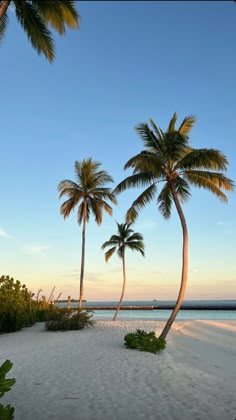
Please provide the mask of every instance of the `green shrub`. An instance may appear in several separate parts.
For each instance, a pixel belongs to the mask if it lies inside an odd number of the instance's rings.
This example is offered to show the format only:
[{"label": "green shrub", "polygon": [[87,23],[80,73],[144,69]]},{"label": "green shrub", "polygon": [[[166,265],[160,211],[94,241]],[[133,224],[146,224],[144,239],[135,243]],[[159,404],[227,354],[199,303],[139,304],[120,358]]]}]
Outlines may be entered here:
[{"label": "green shrub", "polygon": [[[6,374],[9,372],[13,365],[11,361],[10,360],[6,360],[0,367],[0,399],[6,392],[10,391],[11,387],[15,384],[15,379],[6,379]],[[9,405],[4,406],[0,403],[0,419],[3,420],[10,420],[14,419],[14,407],[8,404]]]},{"label": "green shrub", "polygon": [[55,331],[78,330],[87,327],[95,325],[95,321],[91,320],[92,314],[88,311],[81,309],[72,309],[68,310],[67,308],[57,308],[56,310],[48,311],[47,315],[47,320],[45,326],[47,331]]},{"label": "green shrub", "polygon": [[16,281],[8,276],[0,276],[0,332],[12,332],[20,330],[22,327],[31,326],[35,321],[35,314],[32,308],[32,293],[28,290],[24,284],[22,285],[18,280]]},{"label": "green shrub", "polygon": [[166,340],[161,338],[157,338],[154,331],[152,331],[148,333],[143,330],[137,329],[136,332],[126,334],[124,338],[125,343],[124,343],[127,348],[141,350],[139,351],[144,351],[153,353],[157,353],[165,349],[166,345]]}]

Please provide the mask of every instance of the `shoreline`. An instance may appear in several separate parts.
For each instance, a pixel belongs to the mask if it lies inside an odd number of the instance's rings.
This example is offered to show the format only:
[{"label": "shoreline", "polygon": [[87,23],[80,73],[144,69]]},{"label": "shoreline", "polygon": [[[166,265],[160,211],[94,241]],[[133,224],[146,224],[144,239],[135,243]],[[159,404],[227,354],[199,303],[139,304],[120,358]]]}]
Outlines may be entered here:
[{"label": "shoreline", "polygon": [[124,335],[139,328],[147,331],[154,330],[158,336],[166,321],[140,320],[131,320],[105,321],[98,320],[95,326],[79,331],[57,332],[46,332],[42,322],[18,332],[0,335],[0,363],[8,358],[15,364],[7,377],[16,377],[16,384],[1,400],[2,404],[11,403],[15,408],[15,420],[63,420],[67,418],[71,420],[121,420],[127,418],[131,420],[189,420],[209,419],[220,420],[234,419],[236,414],[236,399],[235,395],[236,381],[236,321],[191,320],[191,321],[176,320],[167,338],[167,348],[159,355],[126,349],[124,345]]}]

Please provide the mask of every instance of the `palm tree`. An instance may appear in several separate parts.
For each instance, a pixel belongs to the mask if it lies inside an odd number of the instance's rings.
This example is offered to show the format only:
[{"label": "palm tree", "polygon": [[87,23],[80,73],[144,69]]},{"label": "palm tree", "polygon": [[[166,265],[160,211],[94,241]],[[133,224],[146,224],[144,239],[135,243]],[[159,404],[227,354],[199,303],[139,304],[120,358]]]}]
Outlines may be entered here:
[{"label": "palm tree", "polygon": [[[65,34],[66,29],[65,26],[72,29],[75,29],[79,27],[79,14],[76,9],[76,2],[71,0],[11,0],[14,5],[16,18],[26,33],[33,47],[37,52],[39,54],[43,53],[50,63],[54,60],[54,41],[50,27],[61,35]],[[8,11],[11,1],[9,0],[0,0],[0,45],[2,41],[8,25]]]},{"label": "palm tree", "polygon": [[[226,170],[228,162],[224,154],[217,150],[204,148],[202,149],[193,149],[189,143],[189,134],[196,121],[193,116],[189,116],[184,119],[178,128],[175,126],[177,118],[176,112],[170,122],[166,133],[159,129],[151,118],[150,125],[144,123],[137,125],[136,130],[144,145],[145,149],[135,156],[130,159],[125,165],[125,169],[129,168],[133,168],[133,174],[125,179],[115,188],[114,193],[119,193],[128,188],[135,187],[147,187],[138,197],[133,203],[127,213],[126,217],[128,222],[135,220],[140,210],[156,196],[157,196],[157,204],[161,213],[165,219],[169,219],[171,215],[171,207],[173,202],[180,218],[183,235],[182,262],[182,268],[181,283],[178,297],[174,308],[160,336],[165,339],[175,319],[183,301],[187,284],[188,264],[188,234],[186,221],[181,204],[190,197],[190,185],[197,187],[201,187],[210,191],[216,195],[223,202],[227,202],[227,197],[222,190],[231,191],[234,187],[233,181],[226,177],[222,172]],[[160,192],[157,194],[157,184],[161,182],[165,183]]]},{"label": "palm tree", "polygon": [[134,230],[129,227],[133,224],[131,223],[127,223],[121,224],[117,223],[118,231],[116,235],[112,235],[109,240],[102,245],[102,249],[106,249],[104,248],[109,247],[111,248],[105,253],[105,257],[106,263],[116,251],[120,258],[122,258],[123,274],[123,285],[120,300],[113,318],[113,321],[115,321],[119,312],[123,298],[125,290],[126,282],[126,278],[125,255],[125,250],[130,249],[133,251],[139,251],[144,257],[144,247],[143,236],[139,233],[134,233]]},{"label": "palm tree", "polygon": [[80,284],[79,309],[82,305],[84,283],[85,248],[85,241],[86,225],[89,220],[90,212],[92,212],[98,225],[102,224],[102,211],[105,210],[110,215],[112,215],[112,209],[106,200],[109,200],[114,204],[118,203],[110,188],[104,187],[105,184],[113,181],[112,177],[104,170],[99,169],[101,163],[94,161],[90,157],[80,162],[76,161],[75,166],[76,182],[68,180],[64,180],[59,184],[58,189],[60,193],[59,198],[66,196],[70,197],[60,206],[60,211],[65,220],[78,205],[77,219],[78,223],[82,225],[82,248],[81,261]]}]

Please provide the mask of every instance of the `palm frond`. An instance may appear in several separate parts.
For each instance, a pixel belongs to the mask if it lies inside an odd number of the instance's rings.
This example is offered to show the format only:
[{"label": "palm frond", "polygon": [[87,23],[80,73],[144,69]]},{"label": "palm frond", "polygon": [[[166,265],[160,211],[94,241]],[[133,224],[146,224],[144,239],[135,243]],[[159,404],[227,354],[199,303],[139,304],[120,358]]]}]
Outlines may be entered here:
[{"label": "palm frond", "polygon": [[181,124],[180,125],[178,129],[178,133],[184,136],[187,136],[194,126],[196,121],[196,120],[195,116],[190,115],[190,116],[185,117]]},{"label": "palm frond", "polygon": [[141,242],[127,242],[126,245],[127,248],[133,251],[137,251],[141,253],[142,256],[145,256],[144,247],[144,246],[143,242],[139,241]]},{"label": "palm frond", "polygon": [[182,203],[186,201],[187,201],[191,194],[190,193],[189,185],[188,184],[183,178],[179,177],[176,177],[174,181],[174,187],[177,193],[179,199]]},{"label": "palm frond", "polygon": [[177,113],[174,113],[174,114],[171,120],[170,121],[167,131],[168,133],[172,133],[176,131],[175,125],[177,120]]},{"label": "palm frond", "polygon": [[165,165],[165,161],[155,153],[148,151],[142,151],[137,155],[133,157],[125,164],[124,169],[133,168],[133,174],[137,173],[146,172],[150,174],[148,175],[158,178],[166,176],[164,171]]},{"label": "palm frond", "polygon": [[80,24],[80,16],[78,12],[75,7],[77,3],[76,1],[68,0],[58,0],[58,1],[61,11],[63,19],[68,27],[74,29],[79,28]]},{"label": "palm frond", "polygon": [[232,181],[224,176],[223,174],[212,173],[204,171],[186,171],[184,175],[191,184],[197,187],[207,189],[217,196],[222,202],[227,202],[228,200],[225,194],[221,191],[221,187],[222,188],[228,191],[232,190],[234,185]]},{"label": "palm frond", "polygon": [[[89,220],[90,216],[90,209],[86,202],[83,200],[78,207],[77,214],[77,221],[79,225],[83,222],[83,221],[85,217],[86,224]],[[85,206],[86,204],[86,208],[85,210]]]},{"label": "palm frond", "polygon": [[142,192],[139,196],[133,203],[129,210],[127,211],[126,218],[127,223],[132,222],[134,222],[137,217],[140,210],[145,207],[145,205],[151,201],[154,197],[157,191],[157,188],[155,184],[152,184],[152,185]]},{"label": "palm frond", "polygon": [[143,241],[143,235],[140,233],[136,232],[132,234],[130,234],[132,235],[127,238],[127,242],[138,241]]},{"label": "palm frond", "polygon": [[132,187],[140,187],[150,185],[152,182],[153,184],[153,176],[151,175],[147,172],[148,173],[135,174],[130,176],[126,178],[117,185],[113,192],[114,194],[118,194]]},{"label": "palm frond", "polygon": [[168,183],[166,183],[158,196],[157,201],[158,207],[163,217],[167,220],[169,219],[171,215],[172,199],[172,195],[170,187]]},{"label": "palm frond", "polygon": [[148,124],[140,123],[142,124],[138,124],[135,128],[136,132],[138,133],[142,140],[144,145],[148,150],[152,152],[159,153],[161,157],[162,153],[161,142],[161,139],[157,136],[155,135],[153,131],[149,128]]},{"label": "palm frond", "polygon": [[102,223],[102,205],[101,200],[98,200],[91,197],[89,197],[88,200],[87,205],[88,203],[88,208],[92,208],[91,209],[95,218],[96,223],[99,225]]},{"label": "palm frond", "polygon": [[105,257],[105,258],[106,263],[115,252],[116,250],[116,246],[115,246],[111,248],[107,251],[106,250]]},{"label": "palm frond", "polygon": [[51,33],[48,29],[44,21],[37,8],[33,3],[22,1],[15,1],[15,8],[16,16],[19,22],[25,31],[29,40],[30,40],[32,45],[40,55],[42,52],[51,63],[54,59],[54,42]]},{"label": "palm frond", "polygon": [[5,35],[8,23],[8,15],[6,11],[5,14],[1,17],[0,22],[0,46],[2,42]]},{"label": "palm frond", "polygon": [[175,167],[175,169],[185,170],[186,169],[201,169],[222,170],[226,170],[228,163],[226,156],[218,150],[214,149],[209,149],[206,148],[202,149],[194,149],[190,151],[179,161]]},{"label": "palm frond", "polygon": [[70,198],[64,202],[61,206],[60,208],[60,212],[63,216],[65,220],[70,214],[72,210],[74,210],[75,207],[77,203],[73,198]]}]

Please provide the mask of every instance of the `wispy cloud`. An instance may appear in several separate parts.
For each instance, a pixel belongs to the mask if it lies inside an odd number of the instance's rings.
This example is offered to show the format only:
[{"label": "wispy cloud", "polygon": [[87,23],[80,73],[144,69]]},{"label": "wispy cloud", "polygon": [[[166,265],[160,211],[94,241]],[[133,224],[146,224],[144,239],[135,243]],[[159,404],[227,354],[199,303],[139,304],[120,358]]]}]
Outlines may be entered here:
[{"label": "wispy cloud", "polygon": [[31,244],[29,245],[28,245],[23,248],[23,252],[28,255],[39,255],[44,256],[46,255],[46,251],[52,247],[49,245],[35,244]]},{"label": "wispy cloud", "polygon": [[6,233],[6,231],[4,229],[0,228],[0,237],[6,238],[10,238],[10,235]]}]

